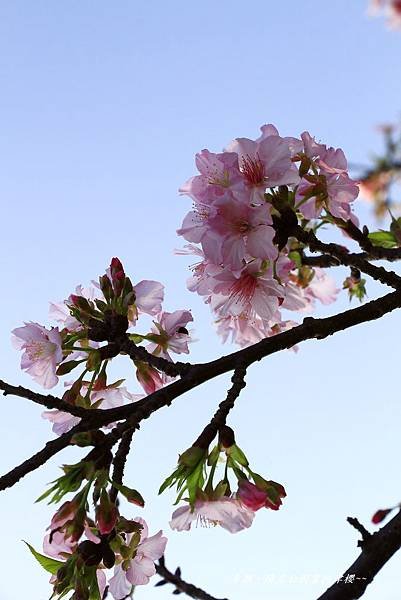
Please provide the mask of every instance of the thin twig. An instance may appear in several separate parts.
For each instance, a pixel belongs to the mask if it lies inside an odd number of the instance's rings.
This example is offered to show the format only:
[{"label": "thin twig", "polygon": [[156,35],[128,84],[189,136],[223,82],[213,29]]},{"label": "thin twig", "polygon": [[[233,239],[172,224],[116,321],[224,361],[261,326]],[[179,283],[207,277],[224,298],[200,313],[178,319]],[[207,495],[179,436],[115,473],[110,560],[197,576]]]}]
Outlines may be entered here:
[{"label": "thin twig", "polygon": [[[191,598],[202,600],[219,600],[203,590],[183,580],[180,574],[181,572],[179,568],[173,574],[166,566],[164,557],[163,555],[156,566],[156,571],[164,580],[157,583],[156,586],[161,585],[166,582],[173,584],[178,591],[184,593]],[[227,598],[222,600],[228,600]]]},{"label": "thin twig", "polygon": [[369,585],[377,574],[394,554],[398,551],[401,546],[401,511],[396,516],[377,532],[369,536],[369,539],[359,544],[361,548],[361,552],[358,558],[354,562],[332,586],[317,599],[319,600],[355,600],[361,597],[364,593]]},{"label": "thin twig", "polygon": [[0,390],[3,390],[3,395],[5,396],[9,394],[12,395],[28,399],[35,403],[46,407],[50,409],[55,409],[63,411],[78,417],[86,417],[88,414],[88,410],[84,408],[72,405],[52,395],[44,395],[23,387],[11,385],[0,379]]}]

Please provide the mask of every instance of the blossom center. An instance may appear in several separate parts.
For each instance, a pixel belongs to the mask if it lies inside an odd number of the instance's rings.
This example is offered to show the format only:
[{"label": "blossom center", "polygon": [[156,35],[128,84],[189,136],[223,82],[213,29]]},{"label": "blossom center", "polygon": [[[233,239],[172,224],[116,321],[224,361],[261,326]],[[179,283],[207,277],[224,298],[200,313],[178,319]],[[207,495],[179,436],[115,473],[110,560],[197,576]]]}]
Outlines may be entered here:
[{"label": "blossom center", "polygon": [[250,302],[255,292],[257,286],[257,282],[256,278],[249,274],[245,274],[240,277],[230,288],[230,296],[236,298],[238,302]]},{"label": "blossom center", "polygon": [[260,185],[264,182],[265,176],[265,172],[264,165],[260,159],[259,155],[257,153],[254,158],[248,155],[242,157],[241,164],[241,170],[248,184],[253,185]]},{"label": "blossom center", "polygon": [[33,361],[39,360],[47,357],[54,353],[56,349],[56,344],[48,341],[30,341],[26,346],[26,351],[30,360]]}]

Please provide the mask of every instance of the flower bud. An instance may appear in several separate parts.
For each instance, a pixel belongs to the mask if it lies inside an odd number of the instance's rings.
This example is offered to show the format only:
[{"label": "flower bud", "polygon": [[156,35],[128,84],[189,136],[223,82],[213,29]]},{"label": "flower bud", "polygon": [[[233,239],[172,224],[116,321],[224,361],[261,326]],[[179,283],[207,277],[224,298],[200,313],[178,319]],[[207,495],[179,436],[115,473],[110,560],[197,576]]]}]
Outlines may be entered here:
[{"label": "flower bud", "polygon": [[118,519],[119,514],[117,508],[114,503],[112,503],[108,494],[105,489],[103,489],[100,498],[100,502],[96,509],[96,519],[98,528],[100,533],[104,535],[109,534],[114,528]]},{"label": "flower bud", "polygon": [[371,519],[372,523],[377,524],[383,521],[392,510],[391,508],[389,509],[381,509],[377,510]]},{"label": "flower bud", "polygon": [[233,429],[226,425],[223,425],[219,430],[219,444],[224,448],[228,448],[234,445],[235,443],[235,437]]}]

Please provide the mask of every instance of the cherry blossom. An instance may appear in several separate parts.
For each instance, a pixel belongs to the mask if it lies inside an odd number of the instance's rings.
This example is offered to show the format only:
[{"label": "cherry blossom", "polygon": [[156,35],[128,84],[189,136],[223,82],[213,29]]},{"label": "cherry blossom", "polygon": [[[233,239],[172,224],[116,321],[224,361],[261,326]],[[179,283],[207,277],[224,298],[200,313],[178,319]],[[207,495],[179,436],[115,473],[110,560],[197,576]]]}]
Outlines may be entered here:
[{"label": "cherry blossom", "polygon": [[190,339],[189,333],[186,327],[189,322],[194,321],[191,312],[186,310],[178,310],[172,313],[168,312],[162,312],[154,322],[152,329],[152,333],[147,336],[153,342],[147,346],[147,350],[153,354],[164,357],[168,360],[172,360],[167,350],[170,350],[176,354],[189,353],[188,343]]},{"label": "cherry blossom", "polygon": [[[132,394],[123,386],[116,386],[112,384],[108,386],[102,387],[98,384],[95,384],[90,395],[90,401],[92,405],[96,404],[98,408],[105,409],[115,408],[124,404],[126,400],[131,402],[135,402],[143,398],[143,394]],[[80,418],[59,410],[51,410],[42,412],[42,417],[52,423],[52,431],[58,435],[65,433],[80,422]],[[85,396],[89,386],[89,382],[82,382],[81,395]],[[105,427],[110,428],[115,425],[111,423]]]},{"label": "cherry blossom", "polygon": [[145,585],[156,572],[154,561],[159,559],[164,553],[167,541],[167,538],[163,536],[162,530],[152,536],[148,537],[148,527],[144,519],[138,517],[133,519],[142,526],[140,537],[140,541],[138,545],[134,545],[135,539],[132,534],[127,534],[125,542],[130,549],[132,558],[126,558],[118,565],[115,568],[113,577],[109,580],[109,591],[116,600],[121,600],[131,589],[132,585]]},{"label": "cherry blossom", "polygon": [[178,508],[174,511],[170,525],[173,530],[181,531],[185,530],[188,531],[194,521],[204,526],[213,525],[219,525],[233,534],[243,529],[251,526],[255,513],[244,505],[237,499],[230,497],[223,497],[218,500],[198,500],[193,508],[188,504]]},{"label": "cherry blossom", "polygon": [[62,361],[63,357],[61,346],[61,337],[58,328],[53,328],[49,330],[42,326],[33,322],[24,324],[26,326],[17,328],[12,331],[14,345],[19,349],[24,351],[21,360],[21,368],[31,375],[35,381],[47,389],[54,387],[58,381],[56,374],[56,367]]}]

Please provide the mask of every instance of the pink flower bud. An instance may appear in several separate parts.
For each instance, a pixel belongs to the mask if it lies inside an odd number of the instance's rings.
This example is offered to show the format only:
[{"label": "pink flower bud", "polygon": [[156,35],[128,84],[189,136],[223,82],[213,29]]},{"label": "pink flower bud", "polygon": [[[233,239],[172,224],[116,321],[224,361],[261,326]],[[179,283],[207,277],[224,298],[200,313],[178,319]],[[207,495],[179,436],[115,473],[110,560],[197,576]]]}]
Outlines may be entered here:
[{"label": "pink flower bud", "polygon": [[119,513],[117,508],[114,503],[111,502],[108,493],[103,489],[100,499],[100,502],[96,510],[96,520],[98,529],[101,535],[105,535],[109,534],[114,528],[119,517]]},{"label": "pink flower bud", "polygon": [[239,482],[239,488],[237,494],[237,496],[240,500],[242,504],[254,511],[256,511],[265,506],[267,499],[267,493],[257,487],[256,485],[249,481],[244,479]]},{"label": "pink flower bud", "polygon": [[61,528],[66,523],[74,519],[76,514],[79,507],[77,502],[74,498],[72,501],[68,501],[63,504],[54,515],[51,521],[50,528],[52,530]]}]

